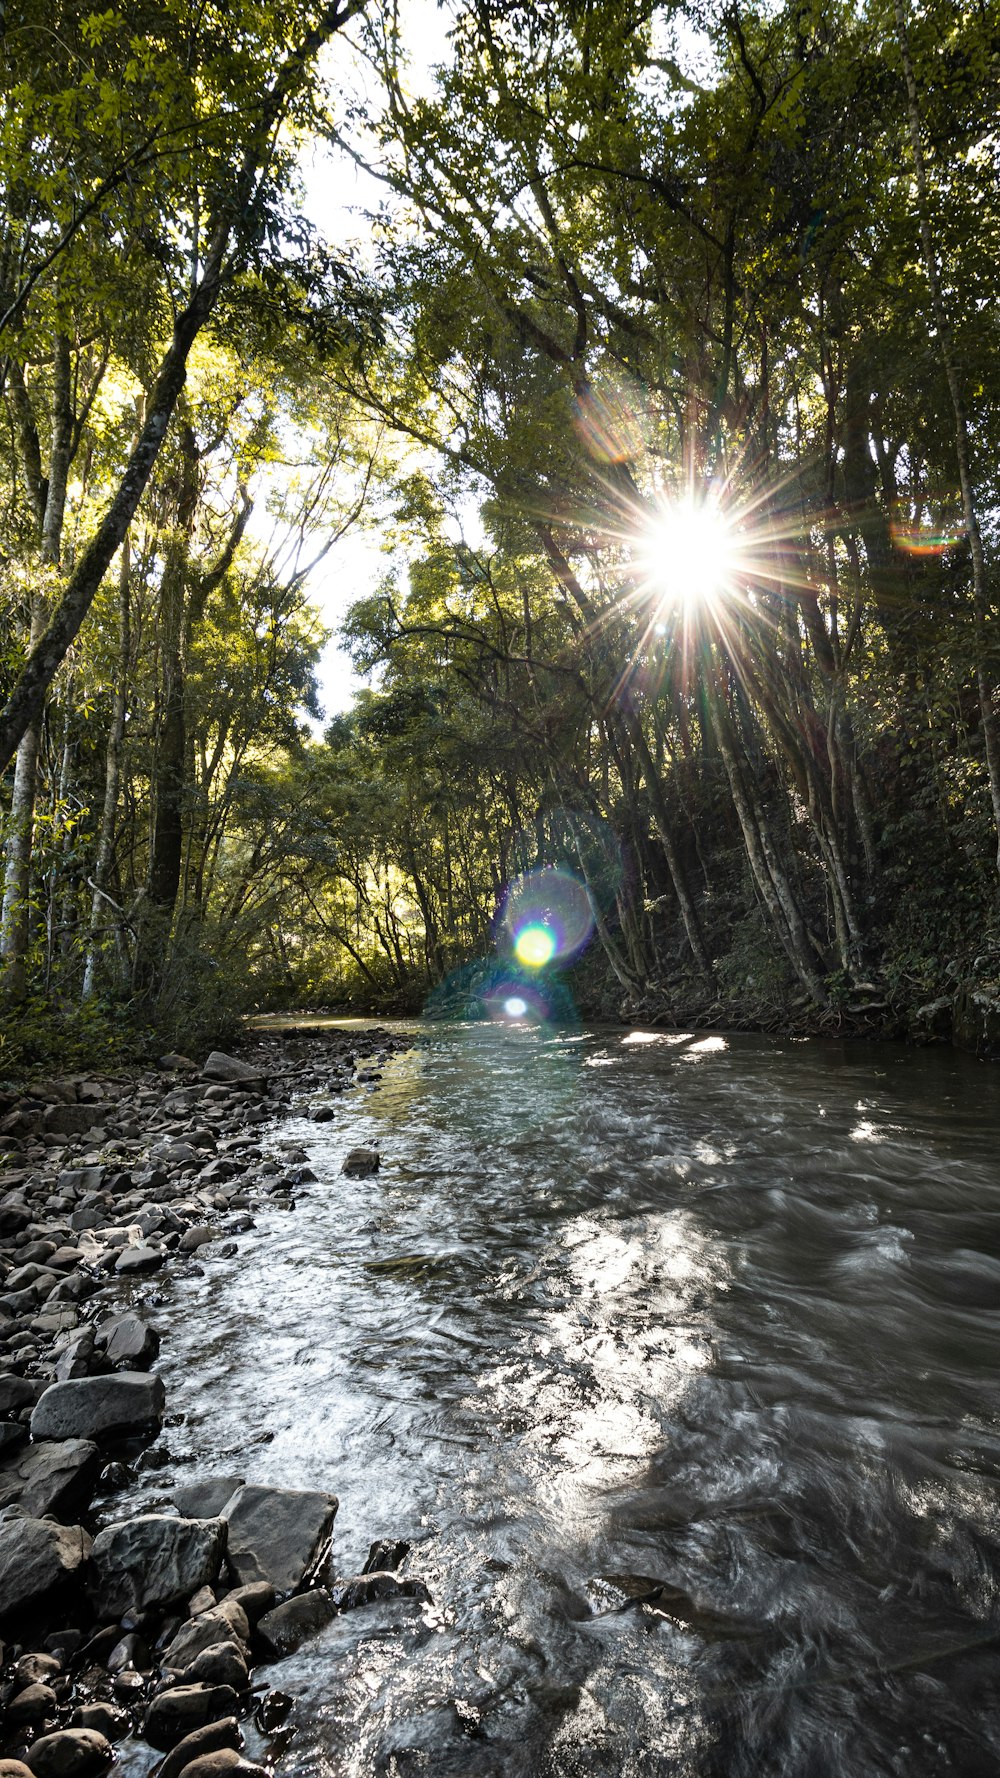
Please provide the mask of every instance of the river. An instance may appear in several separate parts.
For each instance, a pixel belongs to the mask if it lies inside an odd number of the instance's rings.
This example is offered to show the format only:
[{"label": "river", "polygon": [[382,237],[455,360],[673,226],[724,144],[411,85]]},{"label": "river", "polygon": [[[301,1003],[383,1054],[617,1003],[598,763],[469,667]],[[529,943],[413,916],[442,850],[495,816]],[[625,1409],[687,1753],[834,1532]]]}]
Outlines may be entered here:
[{"label": "river", "polygon": [[[459,1025],[423,1027],[377,1089],[347,1094],[332,1124],[293,1119],[273,1139],[307,1147],[316,1176],[291,1213],[263,1210],[232,1260],[207,1260],[203,1275],[164,1281],[159,1309],[173,1460],[122,1501],[130,1510],[210,1472],[337,1492],[336,1568],[354,1573],[378,1535],[412,1541],[406,1572],[426,1580],[433,1603],[383,1602],[344,1615],[268,1676],[296,1699],[285,1734],[270,1747],[278,1778],[723,1778],[992,1777],[1000,1768],[1000,1349],[1000,1122],[995,1072],[949,1051],[600,1029],[572,1033]],[[341,1158],[356,1143],[377,1143],[383,1163],[376,1179],[343,1178]],[[122,1758],[124,1773],[143,1773],[151,1756],[135,1745]]]}]

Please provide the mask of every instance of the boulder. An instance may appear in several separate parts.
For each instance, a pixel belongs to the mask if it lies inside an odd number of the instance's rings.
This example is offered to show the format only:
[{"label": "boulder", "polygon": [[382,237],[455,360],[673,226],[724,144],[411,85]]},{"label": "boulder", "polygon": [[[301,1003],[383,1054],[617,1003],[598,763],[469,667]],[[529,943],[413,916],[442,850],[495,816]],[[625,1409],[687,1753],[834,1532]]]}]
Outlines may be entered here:
[{"label": "boulder", "polygon": [[92,1729],[102,1734],[111,1742],[121,1740],[129,1733],[131,1725],[127,1712],[119,1706],[108,1702],[96,1701],[78,1705],[73,1712],[70,1726]]},{"label": "boulder", "polygon": [[31,1435],[36,1439],[90,1438],[98,1442],[158,1431],[162,1422],[166,1392],[161,1377],[137,1372],[119,1372],[111,1375],[79,1378],[53,1384],[41,1397],[31,1418]]},{"label": "boulder", "polygon": [[100,1472],[101,1460],[98,1445],[86,1439],[50,1440],[6,1455],[0,1465],[0,1508],[15,1503],[28,1515],[40,1519],[51,1515],[62,1519],[89,1501]]},{"label": "boulder", "polygon": [[344,1612],[375,1601],[407,1596],[428,1603],[430,1595],[426,1585],[418,1579],[401,1579],[396,1573],[374,1571],[337,1581],[330,1587],[330,1595],[336,1610]]},{"label": "boulder", "polygon": [[342,1164],[341,1173],[349,1177],[367,1177],[378,1172],[380,1164],[380,1156],[376,1150],[359,1147],[349,1151]]},{"label": "boulder", "polygon": [[211,1051],[202,1069],[202,1074],[205,1079],[219,1082],[239,1084],[263,1084],[265,1077],[258,1068],[239,1059],[218,1051]]},{"label": "boulder", "polygon": [[264,1614],[272,1609],[276,1603],[276,1590],[269,1582],[258,1582],[234,1589],[226,1595],[226,1603],[239,1604],[245,1613],[251,1626],[256,1625]]},{"label": "boulder", "polygon": [[47,1717],[54,1717],[57,1709],[57,1696],[51,1686],[42,1682],[29,1683],[16,1694],[7,1705],[7,1720],[14,1726],[38,1725]]},{"label": "boulder", "polygon": [[193,1685],[172,1687],[158,1694],[151,1703],[145,1717],[142,1732],[151,1745],[162,1751],[169,1751],[194,1730],[214,1721],[234,1715],[238,1705],[237,1694],[229,1685]]},{"label": "boulder", "polygon": [[248,1664],[234,1643],[225,1641],[213,1644],[199,1654],[183,1671],[184,1684],[199,1682],[217,1685],[230,1685],[239,1695],[246,1691],[249,1683]]},{"label": "boulder", "polygon": [[224,1600],[217,1606],[182,1625],[163,1652],[162,1661],[164,1667],[175,1672],[181,1672],[206,1650],[224,1641],[234,1645],[242,1653],[246,1650],[250,1632],[248,1619],[241,1607],[229,1600]]},{"label": "boulder", "polygon": [[269,1778],[266,1769],[254,1763],[246,1761],[231,1750],[221,1750],[216,1753],[202,1756],[185,1766],[179,1778],[228,1778],[229,1773],[235,1774],[237,1778]]},{"label": "boulder", "polygon": [[224,1475],[211,1477],[184,1485],[175,1490],[174,1501],[182,1515],[193,1518],[211,1518],[220,1516],[235,1494],[244,1486],[245,1478]]},{"label": "boulder", "polygon": [[309,1637],[325,1627],[335,1615],[335,1608],[328,1593],[323,1589],[314,1589],[292,1597],[265,1614],[257,1624],[256,1637],[266,1659],[278,1661],[291,1654]]},{"label": "boulder", "polygon": [[33,1778],[30,1768],[21,1761],[16,1759],[8,1759],[0,1758],[0,1778]]},{"label": "boulder", "polygon": [[4,1373],[0,1375],[0,1417],[16,1414],[24,1407],[29,1405],[34,1406],[41,1392],[38,1384],[21,1376]]},{"label": "boulder", "polygon": [[143,1274],[160,1269],[165,1261],[165,1250],[145,1245],[126,1245],[120,1253],[114,1268],[117,1275],[124,1276]]},{"label": "boulder", "polygon": [[223,1511],[229,1525],[228,1561],[238,1585],[268,1580],[280,1595],[298,1590],[318,1570],[329,1551],[332,1528],[338,1505],[337,1497],[326,1492],[287,1490],[251,1484],[240,1489]]},{"label": "boulder", "polygon": [[217,1578],[225,1550],[227,1527],[223,1519],[194,1520],[163,1514],[148,1514],[110,1525],[99,1533],[92,1547],[90,1588],[99,1616],[109,1620],[160,1608],[182,1601]]},{"label": "boulder", "polygon": [[96,1343],[102,1348],[109,1363],[113,1366],[135,1371],[146,1371],[160,1352],[160,1336],[158,1330],[137,1314],[129,1312],[101,1324],[96,1333]]},{"label": "boulder", "polygon": [[104,1735],[93,1729],[79,1727],[61,1730],[36,1741],[28,1751],[26,1759],[35,1778],[93,1778],[106,1770],[113,1758],[113,1749]]},{"label": "boulder", "polygon": [[235,1716],[212,1722],[188,1735],[170,1751],[157,1769],[157,1778],[179,1778],[185,1767],[194,1760],[216,1751],[225,1750],[238,1751],[241,1745],[241,1737],[239,1727]]},{"label": "boulder", "polygon": [[80,1579],[82,1567],[89,1553],[91,1540],[80,1526],[66,1527],[49,1520],[15,1517],[0,1522],[0,1620],[20,1611],[32,1612],[49,1606]]}]

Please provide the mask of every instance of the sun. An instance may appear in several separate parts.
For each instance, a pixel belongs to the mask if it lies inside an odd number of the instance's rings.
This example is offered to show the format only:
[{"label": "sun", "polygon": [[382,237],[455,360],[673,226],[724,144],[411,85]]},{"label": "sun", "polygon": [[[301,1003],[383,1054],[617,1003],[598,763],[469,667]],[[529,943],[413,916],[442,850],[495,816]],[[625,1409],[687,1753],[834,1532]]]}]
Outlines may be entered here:
[{"label": "sun", "polygon": [[739,543],[733,524],[715,501],[686,498],[667,502],[653,515],[645,529],[639,559],[648,584],[663,604],[695,606],[712,602],[729,585],[739,564]]}]

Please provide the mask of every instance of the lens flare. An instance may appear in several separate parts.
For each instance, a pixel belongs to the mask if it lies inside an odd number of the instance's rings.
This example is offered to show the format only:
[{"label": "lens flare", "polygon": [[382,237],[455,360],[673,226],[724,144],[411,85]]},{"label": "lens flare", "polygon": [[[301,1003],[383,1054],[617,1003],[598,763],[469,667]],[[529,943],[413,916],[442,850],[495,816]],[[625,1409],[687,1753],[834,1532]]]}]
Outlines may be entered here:
[{"label": "lens flare", "polygon": [[554,933],[546,926],[539,924],[532,924],[523,928],[516,936],[514,942],[514,952],[519,962],[527,967],[541,968],[550,962],[555,954],[557,941]]},{"label": "lens flare", "polygon": [[520,996],[512,995],[503,1002],[503,1009],[507,1016],[515,1020],[523,1019],[528,1011],[528,1002]]},{"label": "lens flare", "polygon": [[514,881],[508,891],[498,922],[500,943],[509,947],[518,963],[528,969],[541,970],[551,963],[569,961],[583,949],[594,931],[594,908],[586,885],[566,868],[547,867],[527,873]]},{"label": "lens flare", "polygon": [[678,499],[663,506],[649,522],[639,553],[639,563],[650,587],[658,594],[663,604],[697,605],[711,602],[737,574],[740,563],[740,543],[733,524],[715,500]]},{"label": "lens flare", "polygon": [[964,534],[964,526],[961,519],[950,526],[940,522],[925,524],[914,522],[901,501],[896,506],[890,519],[890,534],[895,547],[907,554],[917,557],[940,557],[960,543]]}]

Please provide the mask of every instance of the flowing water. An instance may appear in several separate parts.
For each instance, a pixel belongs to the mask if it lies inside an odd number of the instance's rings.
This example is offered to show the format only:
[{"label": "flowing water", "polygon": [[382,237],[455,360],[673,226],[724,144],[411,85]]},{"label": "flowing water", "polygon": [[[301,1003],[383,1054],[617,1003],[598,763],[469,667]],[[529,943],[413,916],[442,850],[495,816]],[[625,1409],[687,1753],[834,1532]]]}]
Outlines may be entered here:
[{"label": "flowing water", "polygon": [[[412,1051],[389,1062],[381,1090],[347,1095],[333,1124],[284,1123],[274,1141],[307,1147],[317,1176],[292,1214],[263,1210],[235,1260],[207,1260],[203,1276],[168,1281],[159,1312],[175,1465],[146,1478],[146,1493],[211,1472],[337,1491],[336,1569],[356,1572],[376,1535],[411,1539],[407,1572],[426,1579],[433,1603],[383,1602],[344,1615],[270,1675],[296,1699],[287,1735],[272,1747],[278,1778],[487,1778],[744,1778],[994,1775],[1000,1768],[1000,1109],[994,1072],[949,1052],[614,1031],[575,1034],[460,1026],[423,1029]],[[383,1168],[374,1180],[344,1179],[340,1160],[359,1141],[379,1144]],[[132,1748],[124,1770],[141,1773],[147,1756]]]}]

